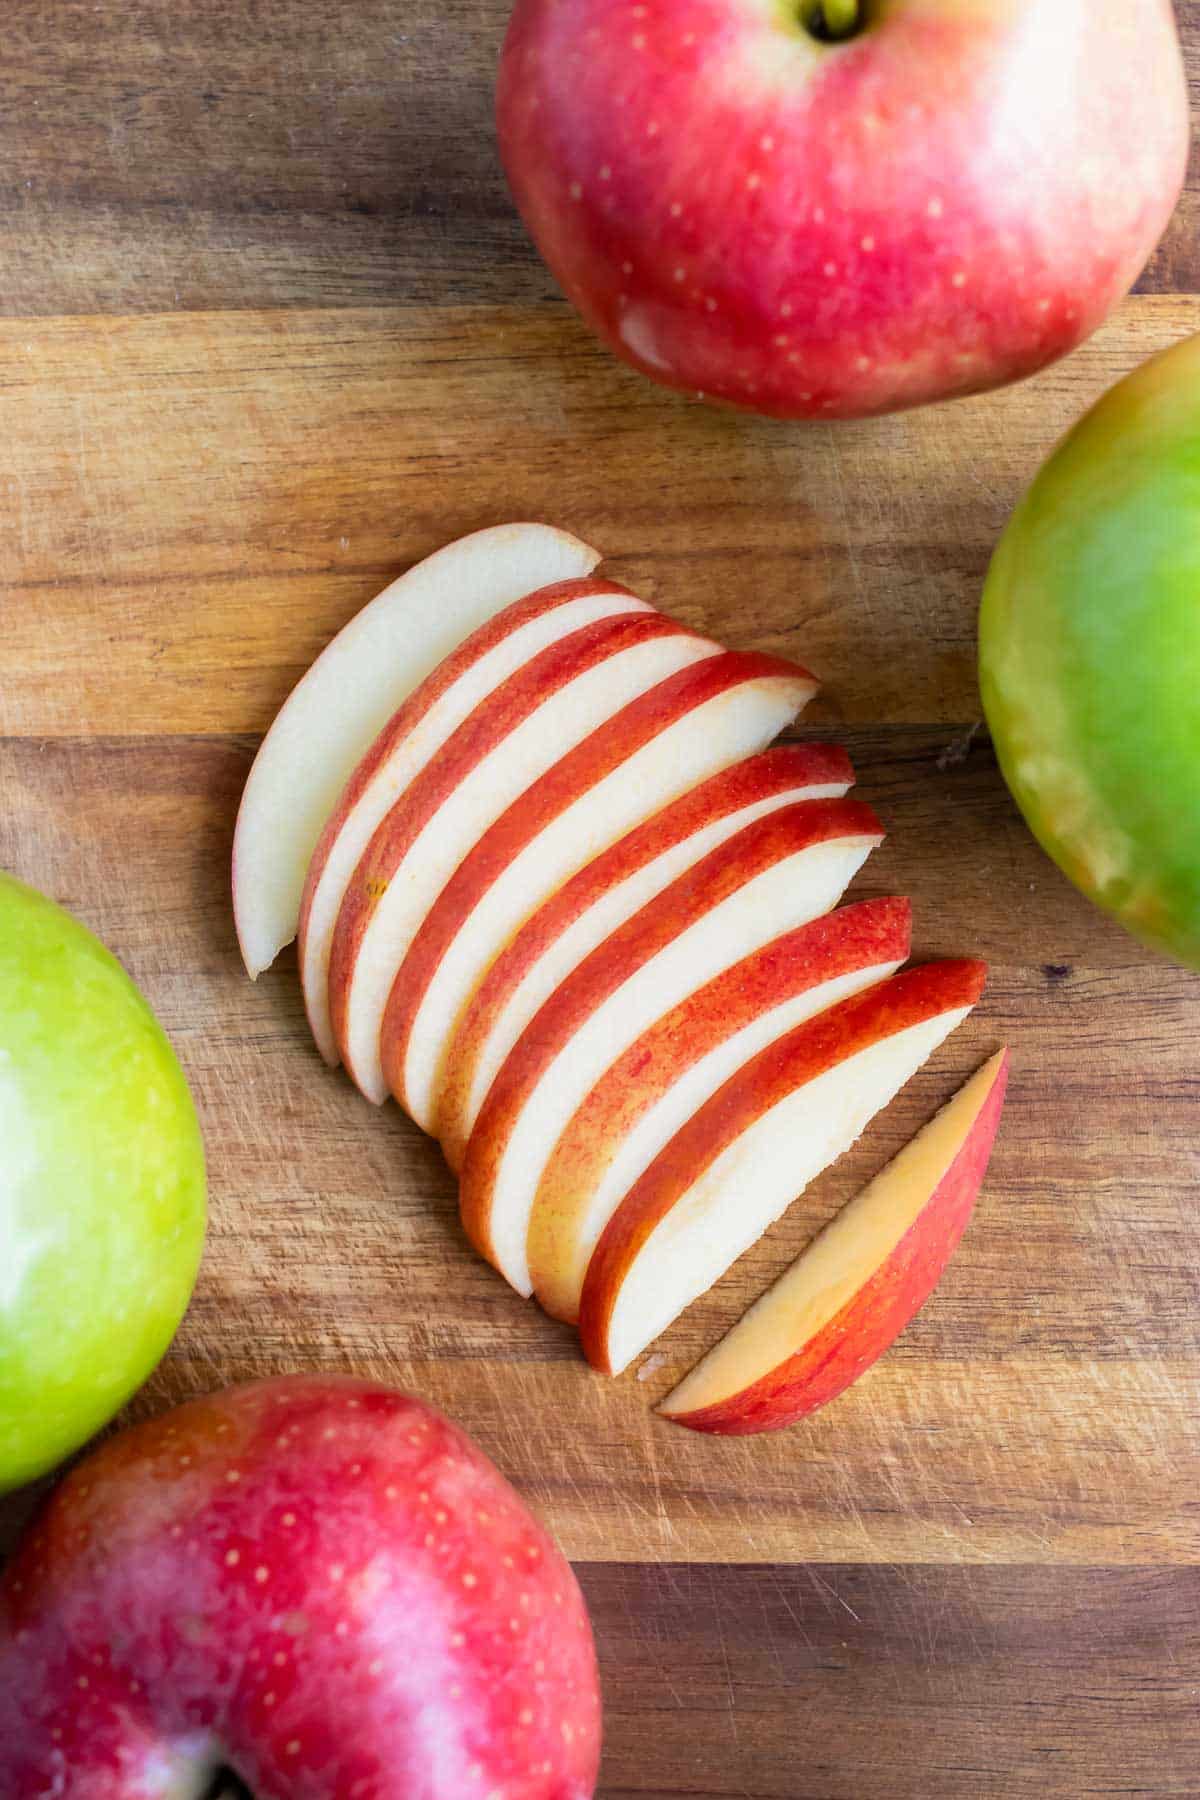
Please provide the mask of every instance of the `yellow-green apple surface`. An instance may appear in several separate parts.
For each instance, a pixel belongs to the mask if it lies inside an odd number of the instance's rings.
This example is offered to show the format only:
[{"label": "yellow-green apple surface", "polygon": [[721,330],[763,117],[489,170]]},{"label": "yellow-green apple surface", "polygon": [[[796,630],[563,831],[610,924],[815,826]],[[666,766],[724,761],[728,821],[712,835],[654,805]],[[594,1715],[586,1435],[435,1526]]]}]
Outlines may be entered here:
[{"label": "yellow-green apple surface", "polygon": [[835,1219],[660,1406],[662,1415],[698,1431],[728,1435],[747,1435],[788,1426],[839,1395],[886,1351],[932,1294],[968,1223],[988,1165],[1002,1109],[1008,1070],[1007,1050],[993,1056],[909,1144]]},{"label": "yellow-green apple surface", "polygon": [[500,147],[513,194],[534,240],[570,300],[617,354],[662,383],[778,416],[828,418],[869,414],[985,389],[1031,373],[1081,343],[1132,284],[1167,222],[1183,182],[1188,136],[1187,98],[1171,0],[733,0],[517,0],[501,62],[497,100]]},{"label": "yellow-green apple surface", "polygon": [[1075,884],[1143,941],[1196,968],[1200,965],[1200,339],[1193,336],[1152,360],[1119,383],[1079,422],[1044,465],[1011,519],[988,574],[980,620],[980,673],[984,707],[1005,778],[1038,840]]},{"label": "yellow-green apple surface", "polygon": [[154,1368],[170,1342],[191,1294],[203,1243],[205,1216],[204,1152],[192,1099],[171,1047],[143,998],[115,959],[86,928],[53,902],[6,874],[0,874],[0,1489],[11,1488],[48,1470],[104,1424]]}]

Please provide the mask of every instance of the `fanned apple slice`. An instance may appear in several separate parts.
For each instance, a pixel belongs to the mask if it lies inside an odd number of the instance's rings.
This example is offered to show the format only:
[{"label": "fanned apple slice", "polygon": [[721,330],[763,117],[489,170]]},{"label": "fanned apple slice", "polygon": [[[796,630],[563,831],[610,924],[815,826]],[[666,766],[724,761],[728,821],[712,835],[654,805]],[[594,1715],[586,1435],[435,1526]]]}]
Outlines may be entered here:
[{"label": "fanned apple slice", "polygon": [[233,854],[233,905],[239,942],[248,972],[256,977],[295,935],[306,868],[325,822],[355,764],[399,703],[465,636],[502,607],[549,583],[588,575],[600,560],[599,553],[569,534],[541,524],[517,523],[486,529],[456,541],[409,569],[356,615],[327,645],[284,703],[264,739],[247,780],[238,815]]},{"label": "fanned apple slice", "polygon": [[1001,1114],[1008,1072],[1008,1052],[1002,1050],[990,1059],[900,1153],[828,1226],[659,1407],[661,1415],[697,1431],[731,1435],[759,1433],[788,1426],[838,1396],[887,1350],[931,1295],[966,1227],[984,1179]]},{"label": "fanned apple slice", "polygon": [[355,869],[339,910],[330,951],[329,998],[335,1041],[348,1073],[366,1097],[379,1104],[388,1096],[380,1058],[380,1033],[386,1001],[397,971],[428,910],[464,856],[508,806],[562,756],[632,700],[682,668],[723,653],[719,646],[657,612],[605,619],[582,628],[534,657],[474,710],[379,825]]},{"label": "fanned apple slice", "polygon": [[625,1197],[605,1228],[588,1267],[580,1310],[580,1338],[588,1360],[602,1372],[619,1373],[745,1252],[817,1174],[838,1158],[968,1013],[982,992],[986,970],[979,962],[955,961],[909,969],[811,1019],[763,1050],[729,1079],[670,1141]]},{"label": "fanned apple slice", "polygon": [[590,1257],[611,1215],[654,1158],[721,1085],[762,1049],[820,1011],[894,974],[910,953],[911,907],[905,899],[866,901],[824,916],[770,941],[685,999],[638,1038],[605,1072],[560,1136],[542,1174],[530,1221],[527,1252],[535,1297],[551,1315],[575,1323]]},{"label": "fanned apple slice", "polygon": [[526,1248],[530,1213],[545,1164],[562,1130],[609,1065],[670,1008],[762,944],[831,908],[884,833],[873,811],[858,801],[805,801],[757,819],[666,888],[592,952],[543,1005],[513,1048],[492,1085],[468,1142],[459,1185],[463,1224],[476,1248],[525,1296],[532,1292]]},{"label": "fanned apple slice", "polygon": [[532,914],[494,962],[467,1006],[448,1052],[434,1126],[452,1169],[459,1170],[466,1143],[492,1081],[525,1027],[558,986],[598,945],[658,893],[712,850],[759,817],[799,800],[841,797],[853,785],[853,771],[845,751],[833,745],[781,745],[722,770],[646,820],[585,866]]},{"label": "fanned apple slice", "polygon": [[717,770],[767,745],[807,702],[817,685],[808,672],[771,656],[726,653],[680,671],[630,703],[561,759],[508,808],[467,855],[425,918],[394,980],[383,1022],[381,1050],[385,1077],[393,1094],[420,1125],[431,1130],[449,1045],[466,1003],[497,955],[539,903],[636,825]]},{"label": "fanned apple slice", "polygon": [[577,630],[602,618],[655,610],[617,584],[586,578],[551,585],[506,607],[465,639],[401,704],[356,767],[326,823],[309,865],[299,913],[298,960],[308,1019],[319,1051],[333,1065],[338,1059],[328,1006],[329,950],[340,904],[361,855],[389,810],[478,704],[536,655]]}]

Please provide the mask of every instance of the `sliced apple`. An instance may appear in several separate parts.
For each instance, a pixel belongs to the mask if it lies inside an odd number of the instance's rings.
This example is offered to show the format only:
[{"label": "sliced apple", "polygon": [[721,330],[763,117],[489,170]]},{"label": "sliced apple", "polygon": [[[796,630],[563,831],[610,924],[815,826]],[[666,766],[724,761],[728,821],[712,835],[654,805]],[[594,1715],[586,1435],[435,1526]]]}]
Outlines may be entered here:
[{"label": "sliced apple", "polygon": [[833,1399],[874,1363],[906,1327],[935,1288],[969,1220],[987,1169],[1003,1106],[1009,1055],[1003,1050],[991,1058],[896,1158],[843,1210],[660,1406],[662,1415],[699,1432],[747,1435],[788,1426]]},{"label": "sliced apple", "polygon": [[467,1145],[461,1173],[460,1204],[464,1225],[475,1247],[525,1296],[532,1290],[526,1249],[530,1214],[546,1162],[566,1124],[611,1063],[664,1013],[760,945],[832,907],[884,833],[872,810],[858,801],[804,801],[760,818],[721,845],[665,889],[594,950],[543,1005],[523,1033],[492,1084]]},{"label": "sliced apple", "polygon": [[425,918],[394,980],[383,1022],[381,1048],[385,1076],[393,1094],[420,1125],[432,1130],[450,1042],[467,1003],[492,962],[539,904],[634,826],[711,774],[768,744],[808,701],[817,685],[808,672],[773,657],[727,653],[679,671],[628,705],[554,765],[495,822],[462,862]]},{"label": "sliced apple", "polygon": [[474,710],[384,818],[359,861],[342,900],[330,949],[329,998],[335,1041],[348,1073],[368,1099],[381,1104],[388,1092],[380,1057],[380,1033],[386,1001],[399,967],[428,910],[465,855],[508,806],[562,756],[631,701],[680,669],[722,653],[719,646],[658,613],[604,619],[581,629],[532,658]]},{"label": "sliced apple", "polygon": [[874,1114],[886,1105],[970,1010],[982,993],[986,971],[981,963],[955,961],[909,969],[823,1013],[769,1045],[729,1079],[671,1140],[625,1196],[600,1237],[587,1272],[580,1309],[580,1336],[589,1362],[604,1372],[619,1373],[763,1234],[812,1179],[851,1146]]},{"label": "sliced apple", "polygon": [[575,1323],[590,1257],[610,1217],[653,1159],[719,1088],[758,1052],[808,1018],[894,973],[909,955],[912,909],[905,899],[866,901],[824,916],[770,941],[681,1002],[638,1038],[603,1074],[560,1136],[542,1174],[530,1221],[527,1252],[535,1296],[548,1313]]},{"label": "sliced apple", "polygon": [[321,1054],[332,1064],[338,1060],[328,1005],[329,952],[338,910],[357,863],[385,815],[477,705],[541,651],[596,620],[625,614],[652,612],[653,608],[616,584],[587,578],[552,585],[511,604],[470,634],[403,702],[357,765],[325,825],[309,865],[301,901],[298,931],[298,962],[310,1026]]},{"label": "sliced apple", "polygon": [[754,820],[798,800],[840,797],[853,785],[853,771],[845,751],[834,745],[781,745],[722,770],[646,820],[585,866],[532,914],[494,962],[466,1008],[447,1055],[434,1126],[451,1167],[459,1170],[468,1137],[493,1079],[525,1027],[558,986],[600,943],[686,870]]},{"label": "sliced apple", "polygon": [[233,857],[233,904],[239,941],[248,973],[256,977],[295,934],[306,869],[324,823],[355,764],[400,702],[463,638],[501,608],[550,583],[590,574],[600,554],[569,534],[540,524],[518,523],[487,529],[458,540],[411,568],[358,613],[332,640],[289,695],[264,739],[250,772],[238,814]]}]

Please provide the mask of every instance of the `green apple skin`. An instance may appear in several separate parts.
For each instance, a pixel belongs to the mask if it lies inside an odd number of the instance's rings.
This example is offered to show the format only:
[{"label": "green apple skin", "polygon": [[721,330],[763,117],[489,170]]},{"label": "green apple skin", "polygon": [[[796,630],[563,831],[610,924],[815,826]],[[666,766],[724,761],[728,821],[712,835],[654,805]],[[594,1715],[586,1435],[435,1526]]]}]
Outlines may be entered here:
[{"label": "green apple skin", "polygon": [[998,547],[987,578],[980,617],[980,673],[984,708],[1005,778],[1036,838],[1077,886],[1143,942],[1194,968],[1200,968],[1200,338],[1192,336],[1141,366],[1100,399],[1053,452],[1019,505]]},{"label": "green apple skin", "polygon": [[79,922],[41,894],[0,872],[0,1492],[22,1484],[51,1468],[107,1421],[159,1362],[189,1301],[203,1245],[206,1209],[203,1144],[192,1100],[173,1051],[146,1003],[116,960]]}]

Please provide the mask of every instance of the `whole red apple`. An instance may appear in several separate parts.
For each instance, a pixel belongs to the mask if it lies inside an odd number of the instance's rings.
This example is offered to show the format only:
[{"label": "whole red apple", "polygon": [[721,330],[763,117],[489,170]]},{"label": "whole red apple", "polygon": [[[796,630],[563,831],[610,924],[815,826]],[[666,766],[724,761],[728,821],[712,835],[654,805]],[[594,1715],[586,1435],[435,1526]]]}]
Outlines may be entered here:
[{"label": "whole red apple", "polygon": [[229,1766],[258,1796],[291,1800],[582,1800],[593,1793],[599,1746],[599,1701],[592,1639],[584,1604],[568,1565],[494,1467],[453,1425],[419,1401],[363,1380],[294,1376],[229,1390],[116,1436],[75,1469],[57,1492],[6,1574],[0,1602],[0,1792],[6,1800],[180,1800],[205,1794],[216,1771]]},{"label": "whole red apple", "polygon": [[497,104],[501,151],[514,195],[532,236],[569,298],[617,354],[663,383],[781,417],[858,417],[982,390],[1029,374],[1077,346],[1131,286],[1171,215],[1185,173],[1188,100],[1170,0],[681,0],[517,0],[501,62]]}]

